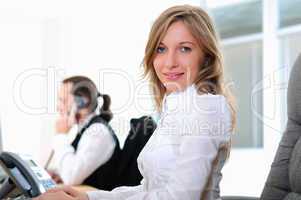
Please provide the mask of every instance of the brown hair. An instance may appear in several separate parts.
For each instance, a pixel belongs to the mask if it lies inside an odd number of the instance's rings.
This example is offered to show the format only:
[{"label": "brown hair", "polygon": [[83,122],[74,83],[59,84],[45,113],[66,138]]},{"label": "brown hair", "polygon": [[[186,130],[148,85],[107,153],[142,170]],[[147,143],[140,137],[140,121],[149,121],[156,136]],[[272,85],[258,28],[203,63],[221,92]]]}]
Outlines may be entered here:
[{"label": "brown hair", "polygon": [[207,93],[224,95],[229,103],[231,109],[232,123],[232,128],[234,129],[236,121],[236,115],[235,102],[230,90],[225,86],[224,77],[222,56],[218,42],[218,38],[211,19],[205,11],[199,7],[187,5],[183,5],[179,6],[175,6],[167,9],[157,18],[152,27],[150,32],[148,41],[145,50],[145,55],[143,61],[144,71],[144,75],[150,79],[152,92],[153,92],[157,110],[161,110],[163,98],[165,94],[165,88],[161,83],[155,72],[153,64],[157,49],[168,29],[174,22],[181,21],[183,22],[197,40],[199,45],[205,54],[205,62],[200,68],[198,76],[195,83],[199,93]]},{"label": "brown hair", "polygon": [[113,118],[113,115],[110,109],[111,101],[110,96],[108,95],[99,93],[96,86],[93,82],[92,80],[87,77],[83,76],[73,76],[63,80],[63,84],[71,83],[72,85],[72,95],[74,95],[84,97],[88,100],[87,107],[89,111],[90,112],[94,111],[97,107],[98,103],[97,98],[102,97],[103,99],[103,105],[100,109],[100,114],[99,116],[108,122]]}]

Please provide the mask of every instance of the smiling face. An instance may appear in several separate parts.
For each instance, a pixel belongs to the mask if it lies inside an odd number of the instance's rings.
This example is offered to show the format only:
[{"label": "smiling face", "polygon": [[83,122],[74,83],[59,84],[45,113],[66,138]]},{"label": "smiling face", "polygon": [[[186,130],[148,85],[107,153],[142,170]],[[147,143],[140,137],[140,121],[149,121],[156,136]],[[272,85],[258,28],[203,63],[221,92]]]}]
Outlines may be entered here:
[{"label": "smiling face", "polygon": [[182,21],[178,21],[171,24],[162,40],[157,48],[155,57],[153,61],[153,65],[157,76],[160,81],[164,86],[167,94],[172,92],[185,90],[189,86],[193,84],[198,76],[199,71],[204,59],[204,53],[196,40]]}]

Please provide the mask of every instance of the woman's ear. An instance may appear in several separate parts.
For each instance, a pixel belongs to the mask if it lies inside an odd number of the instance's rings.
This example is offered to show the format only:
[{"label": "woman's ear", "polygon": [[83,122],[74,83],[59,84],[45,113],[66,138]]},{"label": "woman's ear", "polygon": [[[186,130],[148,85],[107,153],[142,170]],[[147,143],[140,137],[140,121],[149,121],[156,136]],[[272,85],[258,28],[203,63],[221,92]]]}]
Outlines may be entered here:
[{"label": "woman's ear", "polygon": [[88,99],[84,97],[76,95],[74,95],[74,101],[77,107],[77,109],[82,109],[87,107],[89,102],[88,103]]},{"label": "woman's ear", "polygon": [[212,60],[210,56],[206,55],[208,56],[205,56],[203,64],[204,67],[208,67],[211,63]]}]

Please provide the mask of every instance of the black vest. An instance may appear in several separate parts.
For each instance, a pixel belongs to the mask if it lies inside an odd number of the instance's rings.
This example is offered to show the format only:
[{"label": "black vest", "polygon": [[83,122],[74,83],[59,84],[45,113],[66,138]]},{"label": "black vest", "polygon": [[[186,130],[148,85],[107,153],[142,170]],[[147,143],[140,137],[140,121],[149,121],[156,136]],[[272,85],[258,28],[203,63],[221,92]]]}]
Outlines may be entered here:
[{"label": "black vest", "polygon": [[[86,178],[82,184],[91,186],[99,189],[104,190],[110,191],[116,187],[116,185],[118,177],[118,173],[115,172],[118,171],[120,153],[121,153],[120,147],[118,139],[110,125],[104,120],[99,116],[94,116],[87,125],[83,127],[74,140],[71,145],[74,147],[76,153],[78,145],[78,144],[83,134],[88,127],[95,123],[100,123],[106,126],[108,129],[114,140],[116,145],[113,153],[110,159],[105,163],[95,170],[90,176]],[[102,151],[98,153],[101,155]]]}]

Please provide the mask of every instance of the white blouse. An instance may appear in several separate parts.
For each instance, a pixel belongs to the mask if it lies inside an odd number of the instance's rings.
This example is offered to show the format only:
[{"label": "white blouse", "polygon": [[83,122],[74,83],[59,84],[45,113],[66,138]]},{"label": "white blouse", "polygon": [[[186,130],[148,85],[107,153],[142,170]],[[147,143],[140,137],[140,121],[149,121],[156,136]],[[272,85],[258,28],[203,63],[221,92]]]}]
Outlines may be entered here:
[{"label": "white blouse", "polygon": [[139,186],[131,187],[119,187],[110,192],[102,191],[88,192],[89,200],[192,200],[208,200],[219,199],[219,183],[221,179],[221,169],[224,164],[227,155],[226,151],[221,151],[222,147],[228,145],[230,141],[231,131],[231,116],[228,104],[224,96],[207,94],[199,95],[194,84],[182,92],[172,93],[164,98],[163,108],[157,128],[141,152],[138,158],[138,166],[143,178]]},{"label": "white blouse", "polygon": [[[54,138],[54,142],[53,147],[55,152],[54,156],[55,166],[56,170],[62,179],[64,184],[69,185],[79,185],[88,177],[99,167],[108,161],[112,155],[114,151],[116,145],[113,137],[106,126],[100,123],[94,123],[85,130],[78,144],[78,147],[76,153],[71,143],[71,141],[67,134],[57,134]],[[83,123],[79,124],[78,129],[79,131],[90,122],[90,120],[95,116],[95,112],[87,117]],[[75,138],[73,136],[72,140]]]}]

